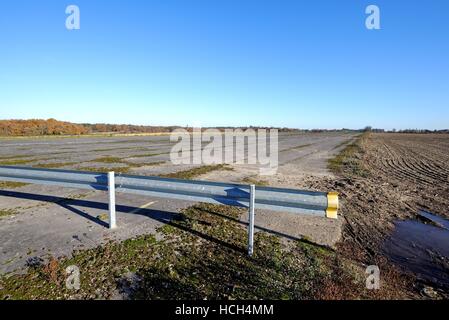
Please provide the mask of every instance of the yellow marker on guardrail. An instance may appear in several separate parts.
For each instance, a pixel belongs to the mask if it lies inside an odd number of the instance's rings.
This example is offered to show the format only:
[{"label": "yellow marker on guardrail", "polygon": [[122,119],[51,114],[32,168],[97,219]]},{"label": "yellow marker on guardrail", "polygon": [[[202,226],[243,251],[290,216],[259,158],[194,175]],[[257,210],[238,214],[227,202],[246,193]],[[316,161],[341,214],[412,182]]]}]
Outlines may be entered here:
[{"label": "yellow marker on guardrail", "polygon": [[338,193],[336,192],[329,192],[327,195],[328,202],[328,206],[326,210],[326,217],[329,218],[333,219],[337,219],[338,210],[339,206],[339,202]]}]

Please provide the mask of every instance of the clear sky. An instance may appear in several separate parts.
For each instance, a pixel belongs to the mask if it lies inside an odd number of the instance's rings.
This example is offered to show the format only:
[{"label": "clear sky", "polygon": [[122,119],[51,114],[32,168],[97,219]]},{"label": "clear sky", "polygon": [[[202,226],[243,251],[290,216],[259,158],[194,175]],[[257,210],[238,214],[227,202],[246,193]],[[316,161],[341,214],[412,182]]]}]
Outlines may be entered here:
[{"label": "clear sky", "polygon": [[[0,119],[54,118],[74,122],[97,122],[157,125],[191,125],[214,126],[265,125],[307,128],[359,128],[368,125],[385,128],[449,128],[449,0],[388,0],[382,1],[340,0],[278,1],[264,0],[108,0],[29,0],[8,0],[0,4]],[[81,12],[81,30],[68,31],[65,27],[65,8],[72,3],[78,5]],[[366,30],[365,25],[365,7],[370,4],[378,5],[381,11],[381,30]]]}]

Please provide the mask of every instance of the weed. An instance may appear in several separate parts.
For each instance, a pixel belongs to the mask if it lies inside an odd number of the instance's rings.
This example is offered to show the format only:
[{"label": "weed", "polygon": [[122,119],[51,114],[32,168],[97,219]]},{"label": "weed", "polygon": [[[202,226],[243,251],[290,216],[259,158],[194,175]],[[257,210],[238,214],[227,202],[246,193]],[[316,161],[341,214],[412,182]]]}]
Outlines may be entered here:
[{"label": "weed", "polygon": [[134,163],[127,161],[122,162],[127,165],[131,168],[137,168],[147,166],[156,166],[165,163],[165,161],[161,161],[145,163]]},{"label": "weed", "polygon": [[335,157],[328,160],[328,169],[337,174],[342,174],[344,171],[351,175],[359,176],[364,177],[367,175],[367,171],[363,167],[361,156],[365,153],[361,145],[366,138],[368,133],[364,133],[357,138],[353,143],[347,144],[345,148],[338,154]]},{"label": "weed", "polygon": [[27,164],[32,162],[36,160],[28,159],[11,159],[9,160],[4,160],[0,161],[0,165],[10,166],[17,165]]},{"label": "weed", "polygon": [[106,221],[107,222],[109,221],[109,217],[108,214],[103,213],[99,215],[96,218],[102,221]]},{"label": "weed", "polygon": [[282,150],[281,151],[281,152],[285,152],[295,150],[299,150],[310,146],[313,144],[306,144],[302,145],[296,146]]},{"label": "weed", "polygon": [[62,163],[56,163],[38,164],[33,166],[33,167],[38,168],[49,168],[47,169],[55,168],[59,168],[67,166],[71,166],[76,164],[76,162],[66,162]]},{"label": "weed", "polygon": [[83,167],[79,168],[80,170],[85,171],[99,173],[105,173],[113,171],[116,173],[128,173],[130,169],[129,165],[125,167]]},{"label": "weed", "polygon": [[[298,240],[292,250],[288,249],[277,236],[262,232],[255,233],[255,252],[253,257],[248,257],[246,252],[247,238],[247,228],[239,222],[239,217],[246,212],[243,208],[206,204],[198,204],[183,210],[177,218],[157,230],[164,235],[164,239],[159,241],[152,235],[145,235],[119,242],[109,242],[103,246],[87,250],[74,252],[71,257],[52,260],[46,265],[40,264],[33,268],[29,268],[27,273],[0,278],[0,299],[67,299],[75,296],[79,299],[107,299],[114,295],[128,273],[132,272],[135,283],[129,297],[137,299],[314,299],[318,297],[331,298],[344,298],[362,295],[363,284],[356,282],[353,275],[342,270],[342,264],[336,264],[335,252]],[[68,290],[61,279],[65,268],[70,265],[77,265],[81,270],[80,290],[75,293]]]},{"label": "weed", "polygon": [[27,155],[18,155],[2,156],[1,155],[0,160],[4,160],[17,159],[28,158],[33,156],[35,155],[31,155],[29,154]]},{"label": "weed", "polygon": [[121,163],[122,161],[122,159],[121,158],[108,156],[106,157],[102,157],[91,160],[90,162],[108,163]]},{"label": "weed", "polygon": [[233,169],[224,164],[220,164],[218,165],[209,165],[195,168],[183,171],[162,175],[160,176],[162,177],[171,178],[184,179],[189,180],[187,179],[192,179],[196,177],[213,171],[222,170],[227,170],[232,171]]},{"label": "weed", "polygon": [[161,155],[169,154],[171,152],[165,152],[161,153],[153,153],[139,154],[130,156],[129,158],[136,158],[151,157]]},{"label": "weed", "polygon": [[253,177],[246,177],[240,181],[243,183],[248,184],[252,184],[260,186],[268,186],[269,183],[268,182],[264,180],[260,180]]},{"label": "weed", "polygon": [[18,214],[18,212],[16,210],[12,209],[0,209],[0,217],[2,217]]},{"label": "weed", "polygon": [[13,189],[23,187],[29,184],[25,183],[17,182],[7,181],[0,181],[0,189]]}]

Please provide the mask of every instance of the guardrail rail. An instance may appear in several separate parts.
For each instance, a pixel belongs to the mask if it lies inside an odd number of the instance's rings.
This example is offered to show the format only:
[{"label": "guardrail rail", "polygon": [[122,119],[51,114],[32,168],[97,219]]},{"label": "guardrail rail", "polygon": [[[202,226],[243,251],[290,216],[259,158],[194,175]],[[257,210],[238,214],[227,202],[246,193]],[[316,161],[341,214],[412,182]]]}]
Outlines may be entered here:
[{"label": "guardrail rail", "polygon": [[248,252],[251,256],[253,252],[254,224],[254,209],[266,209],[276,211],[284,211],[296,214],[306,214],[336,219],[339,205],[338,194],[334,192],[316,192],[282,188],[262,187],[250,185],[203,181],[173,179],[149,176],[115,175],[114,172],[100,173],[65,170],[7,166],[0,166],[0,180],[45,185],[53,185],[72,188],[107,191],[109,192],[109,228],[116,229],[115,192],[137,194],[154,197],[220,204],[249,208],[248,245]]}]

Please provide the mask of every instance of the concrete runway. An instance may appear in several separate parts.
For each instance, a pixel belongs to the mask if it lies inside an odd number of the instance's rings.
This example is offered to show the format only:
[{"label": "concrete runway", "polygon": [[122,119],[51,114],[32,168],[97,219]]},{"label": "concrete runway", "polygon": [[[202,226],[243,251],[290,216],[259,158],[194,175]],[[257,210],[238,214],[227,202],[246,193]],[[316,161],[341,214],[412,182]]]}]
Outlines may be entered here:
[{"label": "concrete runway", "polygon": [[[125,194],[117,194],[117,217],[118,229],[110,231],[103,220],[107,210],[107,196],[106,192],[78,190],[47,186],[28,185],[18,188],[0,190],[0,210],[11,209],[16,214],[0,217],[0,273],[4,273],[22,270],[28,263],[51,256],[70,255],[73,250],[94,247],[110,240],[121,240],[147,233],[156,233],[156,228],[173,219],[181,209],[190,206],[190,202],[178,201]],[[31,166],[54,165],[61,169],[100,169],[127,168],[129,174],[156,175],[177,172],[192,168],[199,165],[174,165],[170,162],[169,153],[173,145],[167,136],[115,136],[109,137],[51,138],[20,138],[0,140],[0,163],[17,162],[13,165]],[[250,178],[264,181],[272,186],[297,188],[304,177],[330,175],[326,168],[327,159],[339,152],[345,142],[349,142],[355,135],[340,133],[280,133],[279,138],[279,170],[274,176],[259,176],[258,165],[232,165],[233,171],[223,170],[213,171],[196,178],[215,181],[238,182]],[[335,220],[256,210],[256,228],[283,236],[287,239],[296,239],[305,236],[316,243],[333,246],[340,236],[342,219]],[[96,161],[102,158],[118,158],[118,161],[108,162]],[[243,215],[242,224],[247,219]]]}]

